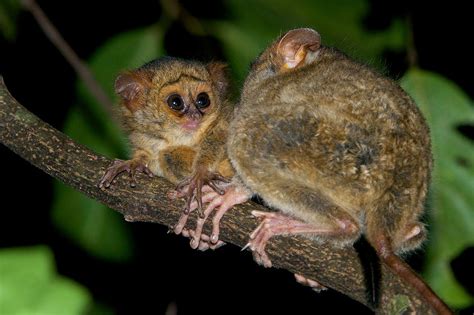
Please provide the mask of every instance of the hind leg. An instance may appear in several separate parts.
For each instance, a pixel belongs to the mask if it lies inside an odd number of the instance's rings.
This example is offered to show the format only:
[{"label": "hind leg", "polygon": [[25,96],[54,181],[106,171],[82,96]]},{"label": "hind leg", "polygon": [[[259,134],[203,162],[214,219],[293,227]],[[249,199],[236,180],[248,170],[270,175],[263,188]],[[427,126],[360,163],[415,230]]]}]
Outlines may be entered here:
[{"label": "hind leg", "polygon": [[283,214],[267,212],[253,211],[252,214],[256,217],[262,219],[261,223],[250,236],[250,240],[246,247],[250,248],[257,263],[261,264],[265,267],[271,267],[272,263],[265,251],[266,244],[272,237],[280,235],[306,234],[319,238],[336,239],[340,242],[346,241],[351,242],[358,237],[358,228],[356,224],[350,220],[344,219],[335,219],[333,224],[306,223],[300,220],[292,218]]},{"label": "hind leg", "polygon": [[265,202],[283,213],[271,213],[256,211],[251,212],[254,216],[261,219],[261,223],[250,236],[250,240],[247,246],[252,250],[255,260],[266,267],[270,267],[272,264],[265,251],[266,244],[273,236],[303,234],[313,238],[338,244],[351,244],[358,238],[360,233],[359,222],[347,211],[334,204],[314,188],[307,187],[294,182],[290,186],[287,180],[274,178],[272,182],[258,192]]}]

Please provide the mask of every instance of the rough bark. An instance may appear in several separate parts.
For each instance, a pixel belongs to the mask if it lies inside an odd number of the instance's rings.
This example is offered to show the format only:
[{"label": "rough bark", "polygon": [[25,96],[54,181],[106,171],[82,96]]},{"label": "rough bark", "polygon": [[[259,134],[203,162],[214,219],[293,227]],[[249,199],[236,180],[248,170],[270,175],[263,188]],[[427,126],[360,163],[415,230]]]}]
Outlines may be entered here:
[{"label": "rough bark", "polygon": [[[0,75],[0,141],[21,157],[55,178],[114,209],[124,215],[126,221],[143,221],[164,224],[170,227],[179,219],[182,203],[178,201],[170,201],[166,196],[167,191],[174,187],[162,178],[152,178],[139,174],[137,187],[131,189],[126,180],[120,181],[111,189],[102,190],[97,187],[97,182],[111,161],[106,157],[98,155],[47,124],[31,113],[15,100],[8,92]],[[304,237],[276,237],[270,241],[267,250],[274,266],[309,277],[362,303],[373,309],[372,303],[367,300],[366,278],[359,254],[353,247],[335,248],[325,244],[319,244]],[[410,286],[405,284],[385,266],[381,266],[380,278],[380,313],[389,314],[399,314],[399,310],[407,307],[419,314],[435,314]],[[249,215],[251,210],[269,211],[264,206],[250,202],[238,206],[224,216],[221,225],[221,240],[242,247],[247,243],[249,233],[256,227],[257,221]],[[192,216],[190,224],[194,224],[196,217]]]}]

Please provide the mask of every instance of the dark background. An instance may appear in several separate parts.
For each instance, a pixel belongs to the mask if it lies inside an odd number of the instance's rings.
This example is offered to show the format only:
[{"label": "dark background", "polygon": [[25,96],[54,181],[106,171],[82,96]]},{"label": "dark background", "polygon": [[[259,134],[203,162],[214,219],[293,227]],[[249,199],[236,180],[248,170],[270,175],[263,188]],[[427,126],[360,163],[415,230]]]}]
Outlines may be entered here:
[{"label": "dark background", "polygon": [[[52,192],[52,179],[20,158],[4,147],[0,146],[2,173],[0,232],[0,247],[46,244],[53,249],[59,273],[71,278],[87,287],[97,303],[106,305],[119,314],[163,314],[170,303],[176,303],[179,314],[198,314],[204,312],[209,314],[260,313],[287,314],[334,313],[371,314],[364,306],[332,291],[316,294],[309,289],[295,283],[290,273],[273,269],[268,270],[254,264],[249,252],[242,253],[232,245],[226,246],[215,252],[201,252],[190,250],[187,239],[166,233],[166,228],[155,224],[133,223],[132,227],[136,246],[135,256],[131,263],[121,264],[100,261],[74,245],[53,228],[49,215]],[[61,129],[69,108],[75,98],[76,75],[54,46],[48,41],[30,14],[24,11],[18,18],[18,33],[15,41],[9,42],[0,37],[0,72],[11,92],[24,106],[56,128]],[[472,38],[472,12],[464,2],[452,2],[440,4],[405,1],[371,1],[371,9],[364,21],[368,29],[382,29],[395,17],[409,14],[412,18],[414,39],[420,67],[439,73],[461,86],[470,96],[474,97],[472,50],[468,45]],[[115,34],[155,22],[160,15],[161,8],[158,1],[100,1],[85,0],[81,1],[38,1],[46,13],[82,59],[86,60],[100,44]],[[170,55],[208,60],[224,58],[219,42],[213,38],[192,36],[177,21],[167,32],[164,46]],[[225,6],[216,1],[190,1],[181,2],[190,13],[199,18],[224,18],[228,16]],[[472,267],[474,263],[474,251],[471,247],[452,263],[456,277],[473,294],[474,282]],[[396,79],[408,68],[405,55],[386,54],[387,73]],[[422,254],[408,258],[415,268],[420,267],[423,259]],[[460,130],[472,139],[472,127],[464,126]],[[472,308],[464,310],[461,314],[472,314]]]}]

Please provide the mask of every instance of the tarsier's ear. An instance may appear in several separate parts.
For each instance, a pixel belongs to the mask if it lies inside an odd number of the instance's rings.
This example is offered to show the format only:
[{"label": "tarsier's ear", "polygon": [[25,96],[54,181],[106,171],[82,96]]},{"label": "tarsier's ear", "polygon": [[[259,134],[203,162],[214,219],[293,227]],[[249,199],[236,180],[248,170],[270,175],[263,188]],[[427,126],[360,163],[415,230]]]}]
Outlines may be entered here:
[{"label": "tarsier's ear", "polygon": [[319,33],[312,29],[308,28],[301,28],[289,31],[283,36],[277,46],[277,54],[282,62],[281,69],[292,69],[305,64],[312,60],[309,60],[320,47],[321,39]]},{"label": "tarsier's ear", "polygon": [[225,96],[228,93],[230,78],[227,64],[220,62],[210,62],[206,67],[210,75],[212,81],[218,90],[218,91],[221,96]]},{"label": "tarsier's ear", "polygon": [[145,87],[143,80],[143,78],[132,72],[125,72],[118,76],[115,82],[115,92],[120,96],[122,100],[124,105],[132,112],[138,109],[140,105],[140,98],[143,94]]}]

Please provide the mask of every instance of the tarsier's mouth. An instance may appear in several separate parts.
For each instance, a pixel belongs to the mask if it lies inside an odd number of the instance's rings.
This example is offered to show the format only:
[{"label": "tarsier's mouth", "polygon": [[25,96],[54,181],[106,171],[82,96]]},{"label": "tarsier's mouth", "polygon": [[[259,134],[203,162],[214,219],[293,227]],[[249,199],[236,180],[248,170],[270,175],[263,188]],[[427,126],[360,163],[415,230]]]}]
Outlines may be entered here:
[{"label": "tarsier's mouth", "polygon": [[199,126],[200,125],[200,121],[199,120],[189,119],[183,125],[182,123],[182,127],[186,130],[192,131],[196,130]]}]

